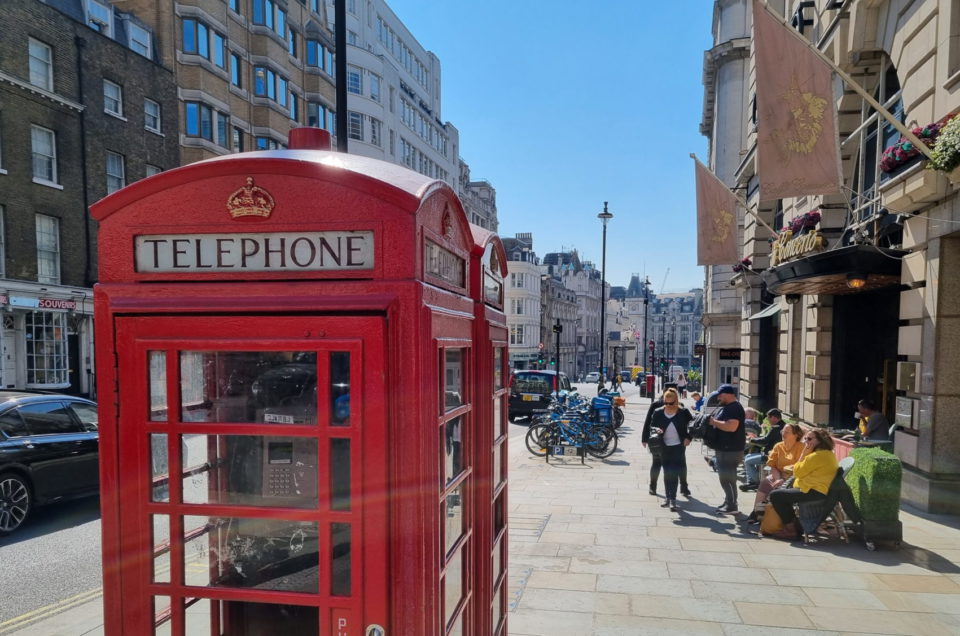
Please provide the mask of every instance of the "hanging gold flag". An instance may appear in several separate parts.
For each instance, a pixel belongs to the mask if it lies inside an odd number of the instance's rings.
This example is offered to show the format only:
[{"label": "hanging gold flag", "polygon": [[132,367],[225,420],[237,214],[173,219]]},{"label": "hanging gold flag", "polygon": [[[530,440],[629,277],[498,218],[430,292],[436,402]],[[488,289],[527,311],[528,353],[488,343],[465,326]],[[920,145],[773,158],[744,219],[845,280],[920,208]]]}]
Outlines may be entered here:
[{"label": "hanging gold flag", "polygon": [[698,231],[698,265],[733,265],[738,261],[737,238],[737,200],[733,193],[703,164],[695,158]]}]

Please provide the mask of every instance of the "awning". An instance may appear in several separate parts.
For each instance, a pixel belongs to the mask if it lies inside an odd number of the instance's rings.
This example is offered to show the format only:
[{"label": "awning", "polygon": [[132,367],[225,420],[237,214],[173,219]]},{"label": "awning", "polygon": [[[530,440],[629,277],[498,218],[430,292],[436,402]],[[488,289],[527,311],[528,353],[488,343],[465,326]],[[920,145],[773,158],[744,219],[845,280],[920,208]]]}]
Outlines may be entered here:
[{"label": "awning", "polygon": [[[870,291],[901,284],[901,261],[906,251],[862,245],[855,245],[824,251],[807,257],[795,259],[762,272],[761,277],[770,292],[778,295],[797,294],[827,294],[838,295]],[[866,285],[858,290],[847,287],[847,276],[850,272],[866,275]]]},{"label": "awning", "polygon": [[777,314],[781,311],[781,306],[775,303],[752,315],[747,319],[752,320],[757,320],[773,316]]}]

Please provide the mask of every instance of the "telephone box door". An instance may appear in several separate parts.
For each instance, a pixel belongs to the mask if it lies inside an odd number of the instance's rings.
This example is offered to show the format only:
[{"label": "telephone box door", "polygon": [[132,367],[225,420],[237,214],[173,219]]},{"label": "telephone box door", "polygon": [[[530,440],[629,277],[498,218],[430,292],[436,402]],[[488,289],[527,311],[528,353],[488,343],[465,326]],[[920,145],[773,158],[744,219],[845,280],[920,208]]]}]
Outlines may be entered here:
[{"label": "telephone box door", "polygon": [[264,316],[170,316],[117,318],[120,431],[118,436],[122,538],[121,571],[124,633],[184,635],[309,634],[361,635],[373,624],[387,629],[387,475],[384,379],[384,320],[376,317]]}]

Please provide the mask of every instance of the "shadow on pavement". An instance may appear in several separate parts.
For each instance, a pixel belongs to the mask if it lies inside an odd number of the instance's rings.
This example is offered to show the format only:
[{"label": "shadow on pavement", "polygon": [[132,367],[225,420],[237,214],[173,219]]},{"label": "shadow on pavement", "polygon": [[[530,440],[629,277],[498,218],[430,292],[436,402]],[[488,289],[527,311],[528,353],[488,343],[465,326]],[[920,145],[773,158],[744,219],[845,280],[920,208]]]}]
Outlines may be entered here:
[{"label": "shadow on pavement", "polygon": [[6,536],[0,536],[0,545],[11,545],[45,535],[85,524],[100,519],[100,503],[98,495],[80,499],[36,507],[31,511],[25,524],[13,534]]}]

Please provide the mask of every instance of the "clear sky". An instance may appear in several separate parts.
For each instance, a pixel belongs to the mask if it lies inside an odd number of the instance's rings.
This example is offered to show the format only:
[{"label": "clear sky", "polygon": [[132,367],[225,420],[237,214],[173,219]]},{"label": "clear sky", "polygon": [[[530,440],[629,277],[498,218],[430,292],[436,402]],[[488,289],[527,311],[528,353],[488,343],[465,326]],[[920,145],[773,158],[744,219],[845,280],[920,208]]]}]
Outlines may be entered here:
[{"label": "clear sky", "polygon": [[573,248],[600,266],[603,229],[597,216],[606,200],[614,217],[607,226],[607,281],[626,287],[633,272],[648,275],[654,292],[660,292],[668,268],[665,291],[683,291],[704,285],[703,268],[696,265],[695,195],[692,151],[705,161],[706,139],[699,132],[703,100],[703,52],[711,47],[712,0],[603,0],[596,2],[561,0],[386,0],[421,44],[440,58],[442,70],[442,119],[453,123],[460,132],[460,154],[470,166],[472,179],[487,179],[496,188],[500,236],[511,237],[519,232],[533,232],[536,255]]}]

